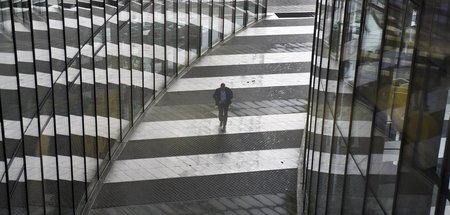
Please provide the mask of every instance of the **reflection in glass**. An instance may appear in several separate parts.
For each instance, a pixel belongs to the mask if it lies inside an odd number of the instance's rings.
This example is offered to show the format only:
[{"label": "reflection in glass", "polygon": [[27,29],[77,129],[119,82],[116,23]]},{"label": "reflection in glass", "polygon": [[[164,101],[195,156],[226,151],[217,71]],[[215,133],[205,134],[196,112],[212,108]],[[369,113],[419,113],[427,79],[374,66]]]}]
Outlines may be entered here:
[{"label": "reflection in glass", "polygon": [[223,4],[224,4],[223,0],[213,0],[213,19],[212,40],[212,44],[214,45],[218,43],[221,39],[223,36]]},{"label": "reflection in glass", "polygon": [[177,37],[178,43],[178,71],[180,71],[187,65],[188,61],[188,54],[187,52],[189,39],[188,41],[188,22],[189,18],[188,14],[189,6],[188,8],[189,2],[186,0],[178,0],[178,39]]},{"label": "reflection in glass", "polygon": [[225,4],[224,15],[224,37],[226,38],[231,35],[231,34],[233,31],[233,22],[234,4],[234,0],[224,0]]},{"label": "reflection in glass", "polygon": [[235,31],[238,31],[244,27],[244,23],[245,13],[246,12],[244,6],[245,8],[245,0],[236,0],[235,5],[236,3],[235,16]]},{"label": "reflection in glass", "polygon": [[154,34],[155,64],[154,68],[155,72],[154,71],[155,79],[155,86],[156,94],[160,93],[160,91],[164,88],[166,83],[165,70],[165,61],[164,63],[165,55],[164,39],[165,35],[164,32],[165,32],[163,23],[165,19],[164,14],[165,14],[164,7],[164,0],[156,0],[154,4],[155,4],[154,9]]},{"label": "reflection in glass", "polygon": [[[132,108],[131,77],[131,69],[132,64],[131,59],[130,26],[130,22],[126,22],[119,30],[119,62],[120,66],[119,70],[120,78],[119,76],[120,84],[120,115],[121,123],[122,139],[130,128],[132,124]],[[123,11],[119,12],[119,14],[129,14],[129,4]]]},{"label": "reflection in glass", "polygon": [[139,114],[143,112],[143,74],[143,47],[142,42],[143,38],[142,23],[142,13],[140,12],[142,8],[140,1],[136,0],[131,0],[131,42],[132,52],[131,65],[132,69],[131,73],[132,93],[132,118],[133,122],[136,121]]},{"label": "reflection in glass", "polygon": [[144,89],[144,105],[145,105],[154,98],[154,59],[153,30],[153,4],[148,1],[144,1],[144,5],[143,6],[144,10],[143,15],[143,43],[144,51],[143,55],[144,59],[143,65],[144,73],[143,81]]},{"label": "reflection in glass", "polygon": [[200,9],[199,0],[191,0],[189,6],[190,4],[190,14],[189,35],[189,61],[191,62],[197,58],[199,53],[200,45],[201,30],[200,25],[200,13],[199,15]]},{"label": "reflection in glass", "polygon": [[165,3],[166,17],[165,15],[166,21],[165,20],[166,29],[165,41],[166,55],[166,68],[167,84],[175,77],[177,70],[177,49],[176,51],[177,43],[177,21],[176,0],[166,0]]},{"label": "reflection in glass", "polygon": [[208,49],[209,48],[210,38],[209,36],[210,32],[211,24],[210,9],[212,2],[212,0],[202,0],[201,3],[201,26],[202,24],[201,31],[201,51],[202,53]]}]

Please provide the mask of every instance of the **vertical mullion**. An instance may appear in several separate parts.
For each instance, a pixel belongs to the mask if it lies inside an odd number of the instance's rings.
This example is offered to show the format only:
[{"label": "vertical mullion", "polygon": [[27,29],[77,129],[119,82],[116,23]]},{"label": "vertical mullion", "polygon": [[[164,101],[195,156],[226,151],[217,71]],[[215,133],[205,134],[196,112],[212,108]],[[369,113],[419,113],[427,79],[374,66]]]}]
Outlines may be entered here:
[{"label": "vertical mullion", "polygon": [[156,58],[155,53],[156,55],[155,48],[155,2],[156,1],[152,0],[152,35],[152,50],[153,54],[152,59],[152,64],[153,82],[153,99],[157,98],[156,97],[156,83],[155,78],[156,74],[155,70]]},{"label": "vertical mullion", "polygon": [[177,78],[179,71],[178,72],[179,65],[179,46],[178,42],[179,38],[179,33],[178,29],[179,25],[179,0],[174,0],[175,7],[174,10],[176,15],[175,22],[176,22],[175,27],[175,59],[176,57],[175,64],[175,75]]},{"label": "vertical mullion", "polygon": [[[258,21],[260,19],[259,14],[259,0],[255,0],[255,5],[256,3],[255,9],[256,21]],[[317,7],[316,10],[317,12]],[[315,14],[317,14],[316,12]],[[313,39],[314,41],[314,38]]]},{"label": "vertical mullion", "polygon": [[190,38],[190,34],[191,28],[190,30],[191,22],[191,15],[190,17],[191,9],[191,4],[190,0],[187,0],[187,9],[188,13],[187,18],[188,16],[187,25],[187,60],[186,67],[190,65],[190,41],[189,36]]},{"label": "vertical mullion", "polygon": [[203,38],[202,29],[203,28],[202,23],[202,0],[197,0],[197,7],[199,22],[199,35],[198,40],[199,40],[197,52],[197,58],[199,58],[202,52],[201,50],[202,48],[202,42]]},{"label": "vertical mullion", "polygon": [[140,0],[141,5],[140,9],[141,19],[141,30],[140,34],[141,38],[141,61],[141,66],[142,78],[141,76],[142,82],[142,90],[141,88],[142,94],[141,100],[142,106],[142,113],[144,113],[145,109],[145,103],[146,105],[145,98],[145,78],[144,73],[145,75],[144,62],[145,57],[144,54],[144,0]]},{"label": "vertical mullion", "polygon": [[214,0],[211,0],[207,3],[211,4],[209,6],[209,14],[210,24],[210,28],[208,34],[209,38],[209,42],[208,46],[210,50],[212,47],[213,42],[212,41],[212,36],[214,29],[214,9],[213,4],[214,6]]},{"label": "vertical mullion", "polygon": [[225,9],[226,3],[225,1],[227,0],[221,0],[223,4],[222,11],[222,31],[221,40],[222,42],[225,38]]},{"label": "vertical mullion", "polygon": [[247,27],[248,22],[249,6],[249,0],[244,0],[244,10],[243,25],[244,28]]},{"label": "vertical mullion", "polygon": [[122,86],[121,79],[121,63],[120,46],[121,42],[120,41],[120,17],[119,19],[121,10],[120,5],[120,4],[119,0],[117,2],[117,14],[116,18],[117,24],[116,30],[118,47],[118,78],[119,102],[119,106],[118,104],[119,110],[119,121],[120,133],[119,131],[120,137],[120,142],[123,138],[123,133],[122,129],[123,125],[122,120],[122,104],[120,99],[122,95],[121,84]]},{"label": "vertical mullion", "polygon": [[[26,167],[26,157],[24,140],[23,121],[22,111],[21,94],[21,90],[20,85],[18,64],[17,49],[17,42],[15,33],[14,12],[13,5],[13,1],[9,0],[10,7],[11,29],[12,36],[13,40],[14,60],[15,66],[16,80],[18,100],[19,112],[20,131],[21,139],[18,146],[19,148],[21,143],[22,144],[23,162],[23,166],[22,170],[24,175],[25,181],[24,185],[25,183],[26,209],[28,214],[30,213],[29,204],[29,199],[27,189],[28,191],[28,183]],[[10,161],[12,163],[14,159],[13,156]],[[5,163],[7,163],[7,159],[5,156]],[[3,137],[4,141],[7,137]],[[8,172],[8,168],[4,170]],[[20,177],[19,173],[19,178],[17,178],[18,181]],[[18,182],[17,180],[16,185]],[[5,141],[4,144],[6,144]],[[41,161],[42,163],[42,158]]]},{"label": "vertical mullion", "polygon": [[230,34],[234,34],[236,29],[236,23],[237,7],[237,0],[233,0],[232,13],[232,33]]},{"label": "vertical mullion", "polygon": [[166,66],[168,62],[167,61],[167,11],[166,2],[170,0],[164,0],[163,7],[164,22],[163,25],[164,31],[163,39],[164,55],[164,59],[162,67],[164,75],[164,88],[167,88],[167,66]]},{"label": "vertical mullion", "polygon": [[135,0],[129,0],[128,4],[129,10],[129,24],[128,28],[129,32],[128,35],[130,51],[130,56],[129,60],[130,64],[129,68],[130,70],[130,96],[131,94],[130,103],[131,125],[131,127],[134,126],[134,111],[133,92],[133,62],[132,64],[133,58],[133,46],[131,34],[132,34],[132,27],[133,23],[132,19],[133,7],[133,1]]}]

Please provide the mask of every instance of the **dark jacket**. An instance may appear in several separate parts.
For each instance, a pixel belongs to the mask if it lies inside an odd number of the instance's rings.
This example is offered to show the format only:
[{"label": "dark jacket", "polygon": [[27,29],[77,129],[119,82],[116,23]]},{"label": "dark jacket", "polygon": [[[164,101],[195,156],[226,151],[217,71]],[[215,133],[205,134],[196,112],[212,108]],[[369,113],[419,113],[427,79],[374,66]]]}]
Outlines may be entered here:
[{"label": "dark jacket", "polygon": [[[233,94],[230,88],[226,87],[225,88],[226,97],[225,101],[225,105],[230,105],[231,103],[231,99],[233,98]],[[221,88],[217,88],[214,93],[213,96],[214,100],[215,98],[216,105],[219,105],[220,99],[220,92]]]}]

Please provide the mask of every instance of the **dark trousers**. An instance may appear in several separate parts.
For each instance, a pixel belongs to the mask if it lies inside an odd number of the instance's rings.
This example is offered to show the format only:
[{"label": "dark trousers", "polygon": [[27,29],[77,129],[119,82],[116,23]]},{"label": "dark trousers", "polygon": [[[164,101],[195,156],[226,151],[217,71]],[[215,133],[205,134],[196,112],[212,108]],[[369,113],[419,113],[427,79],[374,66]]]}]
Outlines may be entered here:
[{"label": "dark trousers", "polygon": [[219,113],[219,119],[222,123],[225,128],[226,125],[228,114],[229,105],[224,104],[220,104],[218,105]]}]

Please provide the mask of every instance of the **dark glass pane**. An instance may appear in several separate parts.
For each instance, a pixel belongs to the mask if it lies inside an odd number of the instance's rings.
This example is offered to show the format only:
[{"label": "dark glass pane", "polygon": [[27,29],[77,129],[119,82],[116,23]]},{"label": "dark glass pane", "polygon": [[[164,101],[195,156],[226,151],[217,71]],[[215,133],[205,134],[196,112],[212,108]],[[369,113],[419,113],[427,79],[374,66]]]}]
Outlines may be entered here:
[{"label": "dark glass pane", "polygon": [[[125,22],[125,20],[123,25],[119,27],[119,62],[120,66],[119,70],[120,80],[120,108],[122,139],[131,127],[132,123],[132,107],[131,100],[132,96],[131,89],[131,68],[132,64],[131,57],[130,29],[130,21]],[[129,5],[127,5],[123,10],[119,12],[120,19],[126,20],[130,20]]]}]

